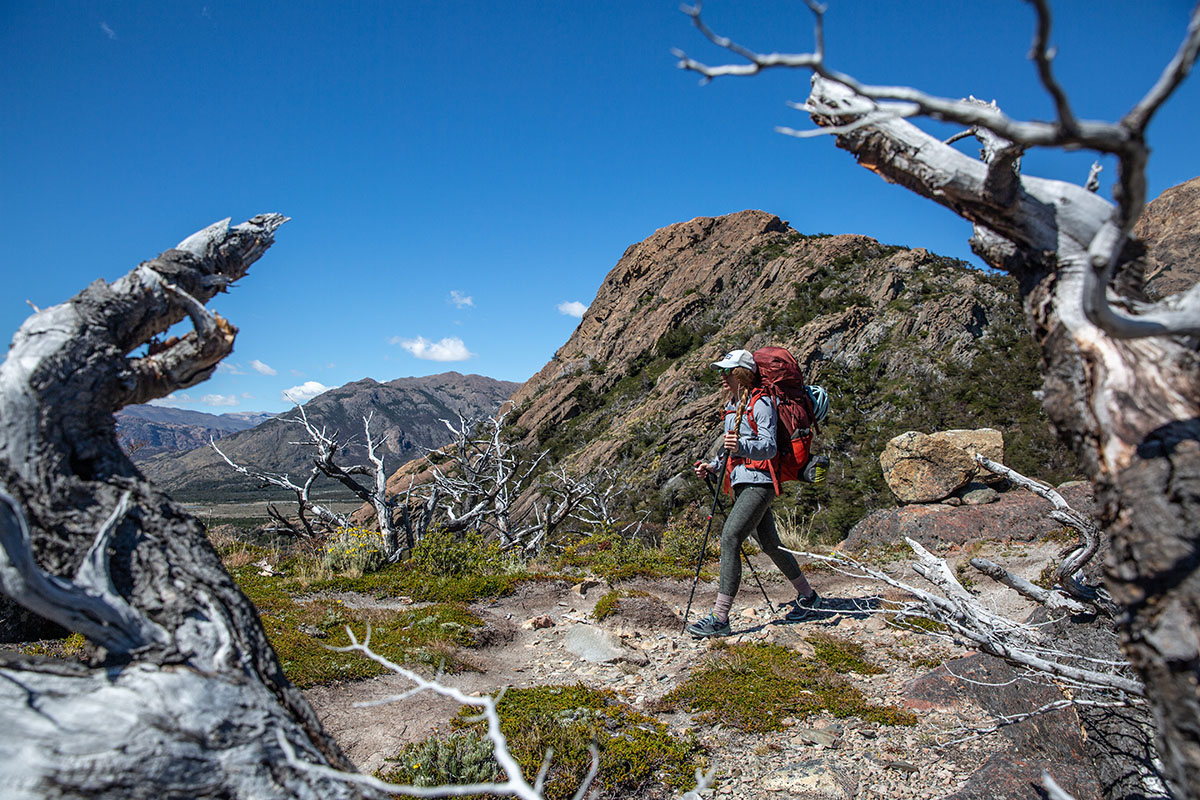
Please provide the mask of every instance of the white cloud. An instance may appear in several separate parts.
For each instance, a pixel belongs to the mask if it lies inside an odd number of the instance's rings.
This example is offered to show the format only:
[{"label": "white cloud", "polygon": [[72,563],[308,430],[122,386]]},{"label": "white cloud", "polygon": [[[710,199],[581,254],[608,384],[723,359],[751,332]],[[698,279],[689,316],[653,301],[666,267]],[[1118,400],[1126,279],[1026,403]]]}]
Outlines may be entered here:
[{"label": "white cloud", "polygon": [[458,308],[473,307],[473,298],[462,294],[456,290],[451,290],[449,301]]},{"label": "white cloud", "polygon": [[559,312],[564,315],[571,316],[580,319],[589,307],[577,301],[561,302],[557,307]]},{"label": "white cloud", "polygon": [[208,394],[201,398],[202,403],[209,406],[235,406],[239,404],[238,398],[234,395]]},{"label": "white cloud", "polygon": [[116,40],[117,36],[113,29],[105,22],[101,22],[100,28],[110,40]]},{"label": "white cloud", "polygon": [[305,373],[302,371],[293,368],[289,370],[290,374],[296,377],[305,377]]},{"label": "white cloud", "polygon": [[303,383],[285,390],[281,394],[282,399],[288,402],[303,403],[327,391],[331,388],[316,381],[307,381]]},{"label": "white cloud", "polygon": [[168,396],[149,401],[150,405],[165,407],[179,408],[195,402],[187,393],[171,393]]},{"label": "white cloud", "polygon": [[457,361],[463,361],[475,356],[466,347],[462,340],[456,337],[447,337],[435,343],[420,336],[415,339],[406,339],[398,337],[392,337],[390,343],[399,345],[419,359],[444,362]]},{"label": "white cloud", "polygon": [[277,375],[277,371],[273,368],[261,361],[256,359],[250,361],[250,367],[262,375],[273,376]]},{"label": "white cloud", "polygon": [[245,375],[246,373],[240,364],[232,363],[223,361],[217,364],[217,372],[224,372],[233,375]]}]

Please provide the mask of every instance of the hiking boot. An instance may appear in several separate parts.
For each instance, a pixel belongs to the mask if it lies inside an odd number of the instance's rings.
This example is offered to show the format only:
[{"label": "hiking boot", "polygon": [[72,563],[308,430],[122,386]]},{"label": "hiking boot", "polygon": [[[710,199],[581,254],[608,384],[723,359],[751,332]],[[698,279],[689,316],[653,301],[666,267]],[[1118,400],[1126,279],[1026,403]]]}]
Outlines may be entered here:
[{"label": "hiking boot", "polygon": [[721,621],[711,614],[688,626],[686,630],[690,635],[699,638],[725,637],[731,635],[731,628],[728,621]]},{"label": "hiking boot", "polygon": [[802,471],[800,478],[806,482],[814,484],[824,483],[830,462],[828,455],[819,455],[810,458],[807,464]]},{"label": "hiking boot", "polygon": [[796,600],[786,604],[791,609],[785,614],[785,619],[790,622],[798,622],[809,618],[821,609],[821,599],[818,593],[814,590],[813,594],[806,598],[798,597]]}]

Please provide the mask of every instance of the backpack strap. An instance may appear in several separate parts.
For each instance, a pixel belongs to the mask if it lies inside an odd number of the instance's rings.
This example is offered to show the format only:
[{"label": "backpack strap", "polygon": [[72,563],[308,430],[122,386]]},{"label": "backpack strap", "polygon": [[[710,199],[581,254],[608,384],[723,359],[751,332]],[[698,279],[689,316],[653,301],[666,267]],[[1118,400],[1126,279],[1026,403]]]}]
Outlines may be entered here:
[{"label": "backpack strap", "polygon": [[[752,392],[747,402],[747,411],[745,415],[754,436],[758,436],[758,427],[753,412],[754,405],[762,398],[768,398],[777,416],[777,427],[778,425],[778,401],[773,395],[760,388]],[[775,456],[765,461],[767,470],[771,477],[776,496],[782,495],[781,486],[776,465],[779,458],[778,445],[778,426],[776,437],[777,451]],[[724,489],[732,495],[731,478],[734,466],[745,463],[749,459],[731,455],[726,459],[726,469],[724,477]],[[725,415],[732,414],[733,410],[725,409]]]}]

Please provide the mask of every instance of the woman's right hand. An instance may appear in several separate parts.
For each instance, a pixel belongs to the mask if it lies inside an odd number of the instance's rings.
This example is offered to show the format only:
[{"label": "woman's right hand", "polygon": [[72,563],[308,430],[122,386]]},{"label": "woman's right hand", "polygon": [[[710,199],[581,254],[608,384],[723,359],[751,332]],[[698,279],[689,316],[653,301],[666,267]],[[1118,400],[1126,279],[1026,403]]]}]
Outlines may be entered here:
[{"label": "woman's right hand", "polygon": [[698,460],[694,463],[694,470],[697,476],[703,479],[710,475],[715,475],[715,471],[709,462]]}]

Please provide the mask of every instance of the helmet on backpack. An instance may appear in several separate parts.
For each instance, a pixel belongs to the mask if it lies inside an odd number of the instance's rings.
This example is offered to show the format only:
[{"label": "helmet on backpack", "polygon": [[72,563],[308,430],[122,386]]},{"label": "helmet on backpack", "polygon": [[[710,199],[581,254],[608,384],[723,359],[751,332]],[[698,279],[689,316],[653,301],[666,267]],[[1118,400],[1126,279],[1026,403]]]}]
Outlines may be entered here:
[{"label": "helmet on backpack", "polygon": [[813,407],[813,421],[817,423],[823,422],[829,412],[829,395],[820,385],[807,385],[806,389],[812,401]]}]

